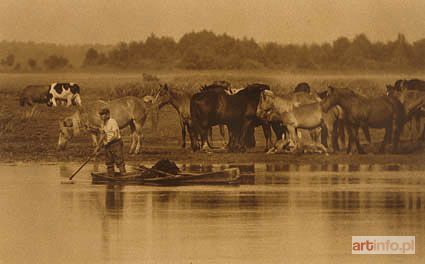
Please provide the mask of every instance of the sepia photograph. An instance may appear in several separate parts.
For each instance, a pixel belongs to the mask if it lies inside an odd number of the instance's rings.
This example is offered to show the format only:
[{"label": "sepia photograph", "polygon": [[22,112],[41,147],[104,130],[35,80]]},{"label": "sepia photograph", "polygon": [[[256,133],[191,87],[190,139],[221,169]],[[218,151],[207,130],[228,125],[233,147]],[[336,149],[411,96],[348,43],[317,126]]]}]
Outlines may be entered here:
[{"label": "sepia photograph", "polygon": [[421,0],[123,0],[0,0],[0,208],[0,263],[177,263],[241,263],[425,263],[425,191],[425,1]]}]

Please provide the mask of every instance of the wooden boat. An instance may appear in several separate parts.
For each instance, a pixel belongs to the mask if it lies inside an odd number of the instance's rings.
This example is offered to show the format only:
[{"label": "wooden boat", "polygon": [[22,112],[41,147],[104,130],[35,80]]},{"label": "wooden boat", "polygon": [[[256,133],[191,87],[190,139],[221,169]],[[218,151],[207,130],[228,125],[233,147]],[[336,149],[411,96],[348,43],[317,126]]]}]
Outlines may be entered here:
[{"label": "wooden boat", "polygon": [[[189,173],[185,172],[179,173],[175,175],[167,173],[161,171],[153,170],[157,173],[156,177],[144,178],[144,185],[161,185],[165,186],[186,185],[234,185],[240,183],[240,173],[238,168],[229,168],[221,171],[204,173]],[[152,169],[147,168],[143,166],[140,166],[139,169],[143,171],[152,173]]]},{"label": "wooden boat", "polygon": [[108,176],[106,172],[92,172],[91,175],[93,184],[132,184],[155,185],[165,186],[188,185],[234,185],[240,183],[240,174],[238,168],[225,169],[221,171],[204,173],[192,173],[184,172],[176,174],[172,174],[165,172],[149,168],[143,166],[139,166],[136,171],[127,172],[126,174],[122,175],[116,173],[115,177]]},{"label": "wooden boat", "polygon": [[143,172],[139,171],[133,171],[125,173],[123,176],[117,172],[115,173],[115,177],[111,177],[107,175],[107,172],[93,172],[91,173],[92,179],[92,183],[95,184],[107,184],[111,183],[118,184],[143,184],[145,176]]}]

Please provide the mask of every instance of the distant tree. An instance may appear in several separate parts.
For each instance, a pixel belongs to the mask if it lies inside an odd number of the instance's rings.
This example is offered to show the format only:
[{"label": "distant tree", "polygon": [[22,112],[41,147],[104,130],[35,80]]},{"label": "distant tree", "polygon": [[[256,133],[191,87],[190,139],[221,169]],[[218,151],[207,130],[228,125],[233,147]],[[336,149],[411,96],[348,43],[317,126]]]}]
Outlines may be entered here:
[{"label": "distant tree", "polygon": [[12,67],[15,62],[15,55],[13,54],[8,54],[8,56],[4,59],[2,59],[1,64],[7,66]]},{"label": "distant tree", "polygon": [[35,70],[37,67],[37,61],[35,59],[31,58],[29,58],[27,62],[28,65],[31,70]]},{"label": "distant tree", "polygon": [[413,43],[413,49],[414,53],[412,57],[413,57],[412,62],[415,67],[419,69],[424,69],[425,67],[425,39],[421,39]]},{"label": "distant tree", "polygon": [[342,57],[346,51],[347,51],[351,44],[350,40],[348,38],[344,37],[341,37],[339,38],[333,42],[332,49],[333,47],[332,54],[332,62],[337,65],[341,64],[342,62]]},{"label": "distant tree", "polygon": [[410,58],[412,53],[411,48],[411,46],[407,41],[404,35],[402,34],[398,34],[397,40],[393,43],[392,52],[392,63],[398,67],[399,68],[404,68],[408,66]]},{"label": "distant tree", "polygon": [[45,65],[47,69],[51,70],[58,69],[62,69],[68,66],[69,66],[69,62],[67,58],[60,56],[54,55],[52,55],[50,56],[44,60],[44,65]]},{"label": "distant tree", "polygon": [[97,50],[93,48],[89,48],[86,53],[83,63],[83,66],[93,66],[98,64],[99,62],[99,54]]}]

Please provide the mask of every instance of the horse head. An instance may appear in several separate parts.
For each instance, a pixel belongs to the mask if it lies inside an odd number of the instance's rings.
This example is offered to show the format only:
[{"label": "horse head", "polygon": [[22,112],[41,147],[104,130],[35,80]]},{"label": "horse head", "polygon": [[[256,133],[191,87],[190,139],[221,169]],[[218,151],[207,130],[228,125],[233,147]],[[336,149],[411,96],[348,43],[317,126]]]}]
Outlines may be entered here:
[{"label": "horse head", "polygon": [[404,103],[406,99],[406,93],[408,92],[407,87],[403,86],[398,86],[386,85],[386,95],[389,96],[393,97],[397,99],[402,103]]},{"label": "horse head", "polygon": [[256,115],[258,117],[262,119],[268,119],[268,117],[273,113],[275,95],[272,91],[268,90],[265,90],[261,93],[260,98],[259,103],[258,103]]},{"label": "horse head", "polygon": [[160,84],[160,88],[158,92],[155,97],[156,98],[155,100],[158,104],[159,108],[161,108],[167,104],[169,104],[171,100],[170,88],[169,88],[168,84],[164,83],[166,84]]},{"label": "horse head", "polygon": [[60,121],[59,122],[59,136],[57,149],[60,150],[64,150],[66,147],[68,142],[75,136],[76,136],[80,134],[80,122],[79,113],[77,110],[77,113]]},{"label": "horse head", "polygon": [[330,111],[328,110],[338,104],[338,98],[339,100],[338,93],[338,89],[332,86],[328,86],[327,95],[321,102],[321,105],[322,111],[326,112]]}]

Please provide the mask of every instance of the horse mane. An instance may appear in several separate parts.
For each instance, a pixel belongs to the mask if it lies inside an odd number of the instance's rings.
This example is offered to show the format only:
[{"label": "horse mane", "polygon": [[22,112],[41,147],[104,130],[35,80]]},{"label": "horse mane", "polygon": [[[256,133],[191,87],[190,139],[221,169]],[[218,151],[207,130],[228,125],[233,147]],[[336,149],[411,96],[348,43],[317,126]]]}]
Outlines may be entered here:
[{"label": "horse mane", "polygon": [[222,91],[228,90],[228,86],[224,85],[220,83],[214,82],[214,83],[207,85],[202,85],[200,89],[201,92],[211,91],[213,90],[215,91],[220,90],[224,90]]},{"label": "horse mane", "polygon": [[236,95],[251,94],[256,94],[256,93],[268,90],[270,90],[270,89],[269,85],[264,84],[260,83],[251,83],[253,84],[248,84],[245,88],[237,92]]},{"label": "horse mane", "polygon": [[191,97],[192,93],[189,91],[183,89],[179,89],[172,87],[168,86],[168,89],[169,93],[175,95],[179,97]]}]

